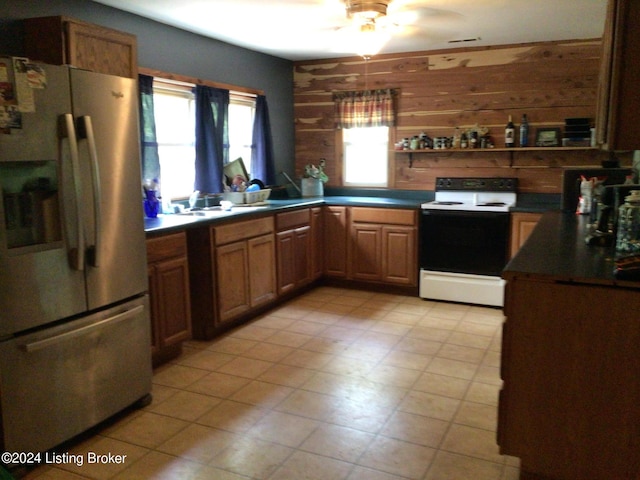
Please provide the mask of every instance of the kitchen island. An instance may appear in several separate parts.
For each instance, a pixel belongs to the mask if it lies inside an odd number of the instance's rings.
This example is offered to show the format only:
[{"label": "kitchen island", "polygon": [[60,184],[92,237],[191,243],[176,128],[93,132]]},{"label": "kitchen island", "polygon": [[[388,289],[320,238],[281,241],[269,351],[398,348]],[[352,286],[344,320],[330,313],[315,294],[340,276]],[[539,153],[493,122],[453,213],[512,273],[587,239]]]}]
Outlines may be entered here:
[{"label": "kitchen island", "polygon": [[587,246],[584,241],[587,225],[586,217],[553,212],[545,214],[523,247],[502,273],[507,280],[501,366],[501,374],[504,384],[500,395],[498,421],[498,441],[502,453],[521,458],[521,480],[637,480],[640,476],[640,318],[640,282],[617,280],[613,274],[615,252],[612,247]]}]

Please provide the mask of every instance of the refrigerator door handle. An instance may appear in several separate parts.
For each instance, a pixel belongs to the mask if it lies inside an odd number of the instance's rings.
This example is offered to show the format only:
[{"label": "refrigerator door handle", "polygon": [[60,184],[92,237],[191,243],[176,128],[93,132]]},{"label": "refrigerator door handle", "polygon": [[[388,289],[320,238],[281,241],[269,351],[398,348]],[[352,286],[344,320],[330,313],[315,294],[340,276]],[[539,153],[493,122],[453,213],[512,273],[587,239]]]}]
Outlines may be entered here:
[{"label": "refrigerator door handle", "polygon": [[101,230],[102,226],[101,203],[101,188],[99,164],[91,116],[83,116],[78,118],[78,134],[79,138],[86,139],[89,152],[92,181],[93,205],[95,218],[94,227],[94,245],[87,246],[87,253],[90,264],[94,267],[99,267],[101,258]]},{"label": "refrigerator door handle", "polygon": [[77,140],[75,125],[73,115],[69,113],[58,116],[58,146],[60,157],[62,152],[62,143],[63,139],[68,139],[71,164],[71,168],[73,184],[73,191],[75,198],[75,222],[77,241],[77,246],[69,249],[68,253],[69,263],[72,268],[79,271],[84,270],[85,246],[85,242],[82,217],[81,212],[81,200],[82,196],[80,180],[80,170]]},{"label": "refrigerator door handle", "polygon": [[98,330],[108,325],[111,326],[129,319],[134,316],[139,315],[144,309],[144,305],[139,305],[126,311],[80,328],[47,338],[29,343],[20,345],[20,349],[28,353],[35,352],[59,343],[65,341],[85,335],[94,330]]}]

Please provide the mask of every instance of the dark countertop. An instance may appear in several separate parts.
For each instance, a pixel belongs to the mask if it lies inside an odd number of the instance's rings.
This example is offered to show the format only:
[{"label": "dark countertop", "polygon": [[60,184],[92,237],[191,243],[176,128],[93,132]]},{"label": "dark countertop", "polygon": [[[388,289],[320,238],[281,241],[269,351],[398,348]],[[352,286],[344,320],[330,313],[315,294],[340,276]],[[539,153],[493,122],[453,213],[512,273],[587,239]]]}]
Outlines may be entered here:
[{"label": "dark countertop", "polygon": [[206,223],[220,223],[231,220],[235,220],[268,213],[277,213],[288,209],[323,205],[342,206],[364,206],[382,208],[399,208],[418,209],[423,200],[397,198],[342,196],[326,196],[324,197],[313,197],[281,200],[271,199],[267,201],[266,205],[258,206],[235,206],[228,212],[218,212],[212,215],[197,216],[181,214],[159,215],[156,219],[145,218],[145,230],[146,234],[163,233],[169,233],[173,231],[182,230],[201,226]]},{"label": "dark countertop", "polygon": [[555,281],[590,284],[627,286],[640,289],[640,282],[620,281],[613,276],[615,247],[590,246],[584,242],[588,224],[588,216],[557,212],[546,212],[530,236],[514,258],[510,261],[503,271],[502,276],[506,279],[525,276],[530,277],[541,277]]}]

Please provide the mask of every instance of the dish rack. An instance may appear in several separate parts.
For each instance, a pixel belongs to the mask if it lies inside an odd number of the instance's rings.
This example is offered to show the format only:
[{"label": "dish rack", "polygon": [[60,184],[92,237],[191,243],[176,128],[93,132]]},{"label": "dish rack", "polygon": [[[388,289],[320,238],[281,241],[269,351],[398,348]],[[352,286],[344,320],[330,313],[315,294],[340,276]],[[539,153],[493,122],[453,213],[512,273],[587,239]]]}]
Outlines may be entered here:
[{"label": "dish rack", "polygon": [[260,203],[265,202],[269,197],[272,189],[263,189],[258,191],[246,192],[223,192],[223,199],[229,201],[236,205],[246,205]]}]

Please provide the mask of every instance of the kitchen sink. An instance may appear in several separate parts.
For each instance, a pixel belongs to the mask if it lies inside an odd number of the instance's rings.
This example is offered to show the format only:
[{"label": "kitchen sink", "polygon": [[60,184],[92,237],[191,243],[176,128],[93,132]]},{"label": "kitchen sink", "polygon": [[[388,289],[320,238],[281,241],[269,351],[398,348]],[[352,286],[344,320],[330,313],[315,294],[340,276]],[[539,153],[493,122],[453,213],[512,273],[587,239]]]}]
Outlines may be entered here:
[{"label": "kitchen sink", "polygon": [[266,208],[266,206],[263,205],[259,206],[234,206],[229,210],[224,210],[219,206],[211,207],[207,207],[199,209],[193,210],[189,210],[178,213],[178,215],[182,215],[202,217],[212,217],[228,215],[246,212],[249,212]]}]

